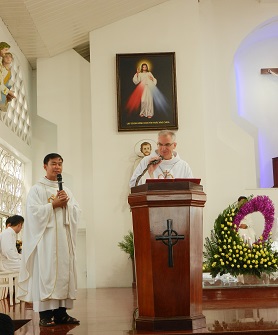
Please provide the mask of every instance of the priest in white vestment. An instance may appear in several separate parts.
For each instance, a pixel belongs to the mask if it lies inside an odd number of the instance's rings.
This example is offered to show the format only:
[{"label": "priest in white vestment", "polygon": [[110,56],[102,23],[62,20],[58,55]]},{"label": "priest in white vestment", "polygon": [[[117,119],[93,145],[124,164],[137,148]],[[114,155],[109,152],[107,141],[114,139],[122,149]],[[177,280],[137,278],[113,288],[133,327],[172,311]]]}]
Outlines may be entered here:
[{"label": "priest in white vestment", "polygon": [[[239,225],[238,233],[241,237],[245,243],[249,244],[251,247],[256,240],[256,235],[253,226],[253,222],[250,216],[250,214],[248,214],[242,219]],[[240,196],[238,199],[238,208],[239,208],[247,202],[248,200],[246,196]]]},{"label": "priest in white vestment", "polygon": [[67,314],[66,310],[73,307],[73,302],[76,298],[77,288],[75,249],[76,243],[77,226],[80,216],[80,208],[71,191],[66,187],[62,187],[57,180],[57,175],[62,173],[63,159],[59,154],[52,153],[46,156],[44,160],[44,168],[46,172],[46,176],[42,178],[31,188],[27,198],[25,224],[23,236],[22,263],[19,276],[18,291],[18,299],[27,302],[33,302],[33,310],[40,313],[40,326],[48,327],[57,324],[77,324],[80,322]]},{"label": "priest in white vestment", "polygon": [[2,269],[8,271],[19,272],[21,261],[21,255],[18,251],[16,246],[17,234],[21,231],[24,220],[23,216],[17,215],[7,218],[8,224],[7,228],[0,234],[0,245],[1,261],[1,265]]},{"label": "priest in white vestment", "polygon": [[176,137],[174,132],[169,130],[163,130],[158,133],[157,151],[156,149],[155,153],[145,157],[141,160],[134,172],[130,180],[130,187],[132,187],[145,183],[147,179],[163,179],[186,178],[193,178],[192,171],[188,163],[183,160],[179,157],[178,153],[174,151],[177,145],[175,141]]}]

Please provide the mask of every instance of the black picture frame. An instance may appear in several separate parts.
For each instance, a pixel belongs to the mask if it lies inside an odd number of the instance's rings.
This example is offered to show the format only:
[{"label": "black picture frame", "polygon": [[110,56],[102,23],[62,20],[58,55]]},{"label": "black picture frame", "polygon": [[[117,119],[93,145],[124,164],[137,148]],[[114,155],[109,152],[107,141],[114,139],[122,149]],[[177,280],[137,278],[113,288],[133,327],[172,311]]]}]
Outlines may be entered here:
[{"label": "black picture frame", "polygon": [[[122,54],[116,54],[116,69],[117,91],[117,109],[118,131],[130,131],[172,129],[178,129],[177,97],[176,90],[176,77],[175,52],[161,52],[159,53],[144,53]],[[146,64],[150,73],[137,73],[137,69],[142,70],[142,64]]]}]

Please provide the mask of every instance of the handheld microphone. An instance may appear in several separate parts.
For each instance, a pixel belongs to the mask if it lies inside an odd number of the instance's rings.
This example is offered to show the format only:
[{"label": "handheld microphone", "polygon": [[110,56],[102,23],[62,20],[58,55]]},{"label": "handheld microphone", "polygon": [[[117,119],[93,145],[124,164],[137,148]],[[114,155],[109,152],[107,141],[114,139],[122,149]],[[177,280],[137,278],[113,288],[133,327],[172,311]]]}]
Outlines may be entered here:
[{"label": "handheld microphone", "polygon": [[156,165],[157,164],[164,159],[163,156],[160,156],[159,158],[150,162],[149,162],[148,166],[152,165]]},{"label": "handheld microphone", "polygon": [[58,183],[59,191],[63,190],[63,186],[62,183],[63,185],[62,179],[62,175],[61,174],[57,174],[57,179]]}]

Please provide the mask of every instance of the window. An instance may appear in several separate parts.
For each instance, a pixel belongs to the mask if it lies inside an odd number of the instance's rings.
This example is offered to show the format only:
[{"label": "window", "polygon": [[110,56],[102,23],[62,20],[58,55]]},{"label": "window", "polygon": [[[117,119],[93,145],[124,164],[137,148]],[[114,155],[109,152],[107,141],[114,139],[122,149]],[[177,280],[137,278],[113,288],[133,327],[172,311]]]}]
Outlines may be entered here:
[{"label": "window", "polygon": [[6,218],[11,215],[17,214],[22,215],[23,213],[23,201],[25,192],[24,181],[24,164],[18,159],[4,149],[5,148],[0,147],[0,231],[5,224]]}]

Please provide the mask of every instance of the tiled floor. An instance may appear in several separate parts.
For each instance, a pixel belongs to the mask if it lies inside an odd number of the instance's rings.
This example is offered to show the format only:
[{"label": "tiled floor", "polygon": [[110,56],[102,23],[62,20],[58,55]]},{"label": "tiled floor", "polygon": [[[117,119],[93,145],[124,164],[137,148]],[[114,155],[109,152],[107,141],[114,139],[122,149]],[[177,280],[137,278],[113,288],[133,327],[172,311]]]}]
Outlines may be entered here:
[{"label": "tiled floor", "polygon": [[162,331],[152,332],[135,330],[133,316],[137,315],[136,307],[137,309],[136,290],[129,288],[105,288],[101,289],[80,289],[73,309],[68,313],[81,321],[80,326],[57,326],[49,328],[40,328],[39,323],[38,314],[33,312],[30,305],[22,303],[10,307],[7,299],[0,300],[0,312],[8,314],[14,319],[32,319],[27,324],[15,332],[15,335],[46,335],[50,334],[59,335],[64,335],[68,334],[77,335],[110,335],[155,334],[159,335],[195,333],[193,334],[213,333],[222,334],[229,333],[229,335],[241,333],[250,335],[257,334],[278,334],[278,294],[276,295],[275,291],[264,297],[256,299],[248,297],[244,299],[242,290],[238,289],[231,296],[223,301],[217,292],[210,298],[204,299],[203,306],[203,313],[206,318],[206,323],[207,327],[194,331]]}]

